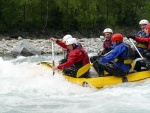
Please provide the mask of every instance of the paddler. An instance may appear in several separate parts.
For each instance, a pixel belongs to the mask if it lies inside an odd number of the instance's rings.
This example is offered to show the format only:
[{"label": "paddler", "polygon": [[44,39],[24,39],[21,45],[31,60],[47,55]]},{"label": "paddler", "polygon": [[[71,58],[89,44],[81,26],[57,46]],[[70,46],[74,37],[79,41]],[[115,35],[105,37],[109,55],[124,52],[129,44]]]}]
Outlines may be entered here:
[{"label": "paddler", "polygon": [[135,65],[134,70],[138,71],[142,71],[141,67],[146,67],[148,70],[150,67],[150,24],[147,24],[144,29],[145,34],[146,32],[146,37],[141,37],[133,36],[129,36],[126,38],[131,38],[137,41],[138,42],[143,44],[144,46],[145,44],[145,48],[141,49],[143,50],[139,52],[143,55],[143,57],[146,59],[138,60]]},{"label": "paddler", "polygon": [[[68,50],[69,50],[68,55],[67,61],[64,63],[60,64],[57,66],[53,66],[52,69],[54,71],[58,69],[63,70],[62,72],[66,75],[73,77],[76,77],[77,73],[78,70],[83,66],[89,63],[89,58],[87,53],[83,48],[79,48],[77,44],[77,40],[75,38],[71,38],[67,40],[65,44],[66,45]],[[82,77],[86,78],[87,76],[88,78],[89,71],[86,72],[86,73],[81,76]]]},{"label": "paddler", "polygon": [[[104,48],[102,52],[100,51],[97,56],[92,56],[90,59],[91,63],[95,62],[95,61],[101,57],[101,55],[103,55],[109,52],[109,50],[110,52],[112,48],[110,47],[114,46],[112,44],[111,38],[113,34],[113,33],[112,29],[108,28],[106,28],[105,30],[104,28],[103,34],[104,32],[105,41],[103,43],[103,48]],[[99,66],[95,66],[98,64],[94,63],[94,67],[97,72],[98,72],[98,71],[97,67]],[[100,75],[103,73],[102,71]]]},{"label": "paddler", "polygon": [[105,71],[109,73],[109,75],[113,75],[119,77],[121,77],[126,76],[131,68],[131,65],[133,61],[134,55],[134,53],[132,49],[128,44],[124,43],[123,42],[123,38],[122,34],[116,33],[118,34],[114,34],[111,38],[112,43],[114,47],[111,52],[107,55],[103,57],[101,57],[98,61],[97,60],[94,64],[96,63],[97,69],[98,67],[98,72],[99,76],[103,76],[101,72],[105,70]]},{"label": "paddler", "polygon": [[[63,41],[59,40],[55,38],[50,38],[50,42],[51,41],[57,42],[55,43],[62,47],[62,51],[64,52],[64,55],[66,51],[66,56],[65,54],[64,59],[62,59],[58,62],[61,64],[66,62],[68,58],[67,59],[69,50],[67,48],[66,41],[69,39],[73,38],[72,35],[68,34],[63,37]],[[82,45],[78,42],[77,41],[78,48],[82,48]]]}]

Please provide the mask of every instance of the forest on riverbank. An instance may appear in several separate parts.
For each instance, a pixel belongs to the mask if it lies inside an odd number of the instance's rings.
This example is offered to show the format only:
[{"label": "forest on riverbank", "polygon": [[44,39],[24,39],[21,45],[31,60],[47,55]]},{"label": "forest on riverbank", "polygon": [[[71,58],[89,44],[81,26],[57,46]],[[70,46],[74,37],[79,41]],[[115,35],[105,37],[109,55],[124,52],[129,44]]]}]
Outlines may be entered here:
[{"label": "forest on riverbank", "polygon": [[[0,0],[0,33],[3,34],[19,35],[19,33],[23,35],[23,37],[32,33],[40,37],[42,35],[48,36],[53,35],[58,35],[58,38],[61,34],[74,33],[79,35],[83,35],[87,37],[92,37],[91,34],[96,34],[92,36],[97,36],[101,34],[104,28],[108,27],[112,28],[115,32],[119,32],[125,35],[131,32],[129,30],[138,30],[139,26],[138,24],[141,19],[149,19],[150,15],[150,1],[148,0],[91,0]],[[135,31],[131,31],[132,33]]]}]

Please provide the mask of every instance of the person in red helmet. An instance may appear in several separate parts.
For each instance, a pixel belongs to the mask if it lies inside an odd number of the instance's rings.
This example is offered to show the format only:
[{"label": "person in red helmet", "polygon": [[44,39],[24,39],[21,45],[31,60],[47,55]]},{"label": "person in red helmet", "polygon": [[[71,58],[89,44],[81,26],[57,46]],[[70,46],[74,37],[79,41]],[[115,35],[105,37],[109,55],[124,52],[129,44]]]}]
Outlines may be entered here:
[{"label": "person in red helmet", "polygon": [[[111,50],[109,54],[103,57],[102,57],[97,61],[93,64],[94,68],[97,68],[99,75],[99,76],[103,76],[101,75],[100,75],[103,70],[104,72],[104,70],[110,74],[111,75],[118,76],[116,77],[121,77],[126,76],[131,68],[131,63],[133,62],[134,54],[133,50],[132,49],[129,44],[123,43],[123,38],[122,34],[116,33],[118,34],[114,34],[111,38],[112,43],[114,46],[113,50]],[[96,66],[98,67],[95,67]]]},{"label": "person in red helmet", "polygon": [[[72,39],[68,39],[66,42],[67,49],[69,49],[68,56],[68,58],[66,62],[58,65],[59,66],[56,66],[52,67],[53,72],[54,71],[58,69],[63,70],[63,72],[64,74],[69,76],[76,77],[76,76],[78,69],[79,69],[83,66],[89,63],[89,58],[87,52],[82,48],[78,48],[77,41],[75,38],[70,38]],[[88,72],[89,74],[88,70],[86,73],[81,76],[82,77],[87,78],[88,76]]]}]

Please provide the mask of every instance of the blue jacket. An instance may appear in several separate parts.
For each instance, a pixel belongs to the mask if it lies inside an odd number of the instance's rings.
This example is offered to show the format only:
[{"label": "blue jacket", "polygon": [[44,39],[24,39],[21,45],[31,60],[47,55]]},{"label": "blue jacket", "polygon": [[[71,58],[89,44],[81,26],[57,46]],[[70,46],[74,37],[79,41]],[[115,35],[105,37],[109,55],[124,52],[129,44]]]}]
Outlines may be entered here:
[{"label": "blue jacket", "polygon": [[[106,63],[111,62],[116,58],[117,58],[121,56],[126,56],[127,52],[127,47],[126,46],[122,44],[119,44],[113,47],[115,48],[109,53],[111,54],[109,54],[104,57],[100,58],[100,62],[105,64]],[[131,69],[131,65],[130,64],[126,64],[118,63],[114,62],[114,65],[126,72],[130,70]]]},{"label": "blue jacket", "polygon": [[[150,36],[146,36],[146,33],[143,31],[137,31],[139,32],[135,35],[138,37],[146,38]],[[136,48],[140,51],[143,51],[145,49],[138,47]]]},{"label": "blue jacket", "polygon": [[146,37],[146,33],[143,31],[138,31],[138,34],[137,32],[136,36],[141,37]]}]

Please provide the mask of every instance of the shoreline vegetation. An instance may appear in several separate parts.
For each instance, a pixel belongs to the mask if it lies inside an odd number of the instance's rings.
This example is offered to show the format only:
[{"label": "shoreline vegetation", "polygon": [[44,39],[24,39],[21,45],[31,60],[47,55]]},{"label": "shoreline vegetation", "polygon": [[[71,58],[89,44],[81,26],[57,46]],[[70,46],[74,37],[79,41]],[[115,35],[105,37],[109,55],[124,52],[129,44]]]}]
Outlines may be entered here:
[{"label": "shoreline vegetation", "polygon": [[129,33],[134,33],[133,29],[139,29],[139,24],[138,24],[141,19],[149,19],[150,15],[149,10],[150,12],[150,1],[146,0],[141,2],[141,0],[108,0],[52,0],[20,0],[22,1],[14,0],[10,0],[6,1],[0,1],[0,34],[6,35],[6,38],[14,38],[20,35],[24,38],[48,38],[52,36],[55,36],[59,38],[67,34],[70,34],[75,37],[80,38],[86,38],[99,37],[102,33],[105,28],[110,28],[116,33],[122,33],[125,37]]},{"label": "shoreline vegetation", "polygon": [[[95,30],[87,31],[81,32],[83,31],[76,31],[70,30],[72,31],[56,30],[52,29],[38,30],[33,30],[31,29],[30,31],[26,31],[14,30],[2,32],[0,32],[0,40],[4,39],[6,40],[17,39],[18,37],[22,37],[24,39],[48,39],[52,37],[59,38],[57,39],[61,39],[67,34],[71,34],[73,37],[78,38],[95,38],[103,35],[103,31],[104,29]],[[122,28],[116,27],[115,29],[111,28],[113,31],[113,33],[120,33],[124,35],[125,36],[129,35],[130,34],[134,35],[135,34],[139,31],[138,30],[134,30],[136,29],[125,27],[127,28]]]},{"label": "shoreline vegetation", "polygon": [[[111,0],[52,0],[20,0],[22,1],[14,0],[9,0],[7,1],[0,1],[0,47],[0,53],[4,54],[11,53],[19,41],[25,39],[30,42],[37,47],[41,48],[43,53],[46,53],[50,51],[49,37],[54,37],[60,39],[66,34],[70,34],[74,37],[80,39],[79,42],[83,40],[83,44],[86,43],[85,46],[91,46],[91,48],[87,48],[88,51],[96,51],[94,46],[99,46],[98,43],[101,43],[99,36],[103,36],[103,30],[106,28],[111,28],[114,33],[121,33],[124,37],[128,35],[134,35],[140,28],[138,23],[142,19],[149,19],[150,15],[149,10],[150,12],[150,1],[146,0],[141,2],[141,0]],[[91,40],[95,45],[90,45]],[[60,47],[57,51],[61,51]],[[95,44],[94,41],[98,41]]]}]

